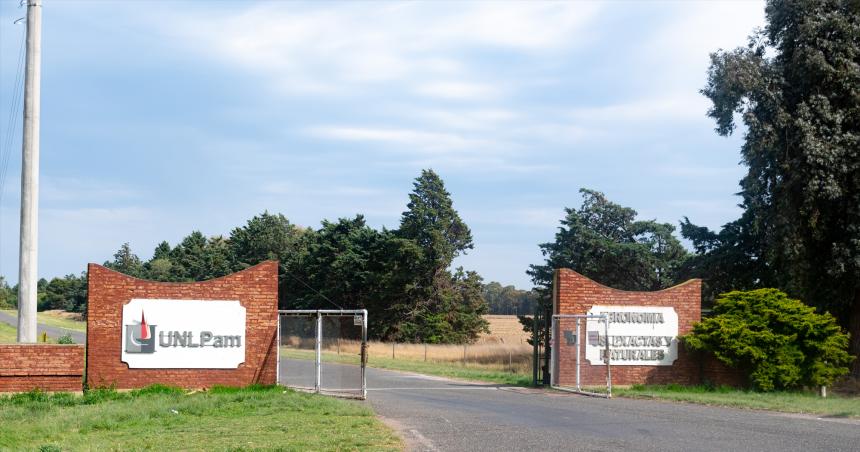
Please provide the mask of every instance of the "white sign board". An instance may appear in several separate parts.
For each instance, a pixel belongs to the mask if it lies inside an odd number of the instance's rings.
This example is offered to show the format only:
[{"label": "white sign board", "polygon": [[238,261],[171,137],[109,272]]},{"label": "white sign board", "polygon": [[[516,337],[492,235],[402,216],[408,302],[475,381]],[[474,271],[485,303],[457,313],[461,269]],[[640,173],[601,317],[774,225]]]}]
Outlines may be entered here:
[{"label": "white sign board", "polygon": [[245,361],[245,342],[246,310],[238,300],[189,300],[133,299],[123,307],[122,324],[122,349],[121,360],[133,368],[236,368]]},{"label": "white sign board", "polygon": [[[593,306],[587,314],[599,315],[606,314],[609,320],[608,333],[610,360],[610,365],[640,365],[661,366],[672,365],[678,356],[678,316],[673,307],[631,306]],[[587,336],[588,340],[585,346],[587,359],[592,365],[605,364],[606,344],[607,337],[604,333],[604,322],[598,319],[588,319],[586,323]]]}]

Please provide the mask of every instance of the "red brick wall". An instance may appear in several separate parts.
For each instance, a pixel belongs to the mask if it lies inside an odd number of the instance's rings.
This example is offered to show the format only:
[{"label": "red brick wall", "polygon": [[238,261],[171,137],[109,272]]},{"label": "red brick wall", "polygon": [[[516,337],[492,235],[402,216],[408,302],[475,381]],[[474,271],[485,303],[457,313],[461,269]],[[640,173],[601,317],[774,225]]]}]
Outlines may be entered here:
[{"label": "red brick wall", "polygon": [[721,362],[712,355],[703,353],[697,355],[701,366],[701,383],[710,383],[718,386],[721,385],[739,387],[749,387],[747,379],[743,372],[737,369],[731,368]]},{"label": "red brick wall", "polygon": [[[639,306],[658,306],[673,307],[678,315],[679,327],[678,336],[691,332],[693,323],[701,319],[701,280],[694,279],[664,290],[652,292],[638,292],[618,290],[606,287],[570,269],[558,269],[555,274],[554,295],[554,314],[585,314],[594,305]],[[696,384],[700,382],[700,369],[698,360],[681,345],[678,348],[678,359],[670,366],[612,366],[612,382],[617,385],[644,384]],[[565,386],[575,385],[575,350],[571,350],[574,346],[566,346],[562,337],[558,349],[559,356],[558,383]],[[581,382],[585,385],[605,384],[605,365],[590,365],[584,357],[584,340],[580,340]],[[563,329],[573,329],[576,320],[565,319],[569,327]],[[581,333],[585,333],[585,324],[583,320]]]},{"label": "red brick wall", "polygon": [[[96,264],[88,264],[88,279],[87,382],[90,387],[114,386],[121,389],[136,388],[158,383],[189,388],[202,388],[217,385],[243,386],[254,383],[271,384],[276,383],[277,339],[277,262],[268,261],[242,271],[210,281],[187,283],[168,283],[140,280],[108,269]],[[246,309],[246,361],[236,369],[131,369],[121,359],[122,307],[134,298],[216,300],[238,300]]]},{"label": "red brick wall", "polygon": [[37,388],[46,391],[82,391],[84,364],[84,345],[23,344],[0,345],[0,392],[20,392],[29,391]]}]

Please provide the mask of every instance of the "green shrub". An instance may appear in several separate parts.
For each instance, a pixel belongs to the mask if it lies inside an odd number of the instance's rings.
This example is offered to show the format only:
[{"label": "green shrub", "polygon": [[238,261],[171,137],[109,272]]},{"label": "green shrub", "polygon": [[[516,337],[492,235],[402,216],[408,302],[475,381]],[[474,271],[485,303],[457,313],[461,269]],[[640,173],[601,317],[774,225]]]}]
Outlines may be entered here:
[{"label": "green shrub", "polygon": [[75,343],[71,335],[72,334],[66,334],[57,338],[57,343],[60,344],[75,344]]},{"label": "green shrub", "polygon": [[692,332],[683,338],[689,349],[708,351],[725,364],[746,372],[750,384],[757,390],[791,389],[829,385],[837,378],[848,373],[848,366],[854,358],[848,354],[848,335],[841,330],[833,316],[829,313],[817,314],[814,309],[776,289],[761,289],[752,291],[734,291],[721,295],[716,302],[712,316],[694,325]]}]

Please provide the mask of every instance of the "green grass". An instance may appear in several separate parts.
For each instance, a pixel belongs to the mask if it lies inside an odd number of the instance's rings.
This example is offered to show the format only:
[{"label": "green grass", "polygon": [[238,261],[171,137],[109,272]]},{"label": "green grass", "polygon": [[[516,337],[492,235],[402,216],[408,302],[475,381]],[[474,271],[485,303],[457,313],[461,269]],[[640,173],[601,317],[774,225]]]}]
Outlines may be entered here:
[{"label": "green grass", "polygon": [[[376,368],[405,371],[468,380],[476,380],[502,384],[525,386],[531,386],[531,375],[527,375],[484,369],[477,367],[465,367],[460,364],[429,362],[375,357],[371,357],[368,361],[367,366]],[[356,354],[346,354],[340,355],[329,352],[323,352],[323,361],[359,365],[359,360]],[[298,359],[314,359],[314,350],[298,350],[290,348],[282,348],[281,353],[282,357]]]},{"label": "green grass", "polygon": [[0,322],[0,344],[9,343],[15,343],[17,340],[17,331],[16,327]]},{"label": "green grass", "polygon": [[38,392],[25,393],[0,398],[0,450],[283,450],[287,451],[322,450],[402,450],[400,440],[376,418],[368,407],[358,403],[296,392],[279,387],[217,388],[205,392],[187,393],[178,389],[161,386],[154,386],[141,390],[121,393],[111,390],[92,390],[79,397],[68,393],[47,394]]},{"label": "green grass", "polygon": [[629,388],[613,387],[613,394],[624,397],[671,400],[710,405],[801,413],[840,417],[860,417],[860,397],[833,395],[823,398],[812,392],[761,392],[747,391],[726,387],[687,386],[673,385],[634,385]]},{"label": "green grass", "polygon": [[[53,313],[47,312],[37,312],[37,322],[40,324],[82,332],[86,331],[86,322],[82,321],[78,321],[61,317]],[[17,317],[17,310],[2,310],[6,313]]]},{"label": "green grass", "polygon": [[[0,322],[0,344],[8,344],[17,343],[17,330],[15,326],[12,326],[2,322]],[[57,338],[49,335],[47,343],[57,343]],[[37,341],[41,341],[41,335],[37,335]]]}]

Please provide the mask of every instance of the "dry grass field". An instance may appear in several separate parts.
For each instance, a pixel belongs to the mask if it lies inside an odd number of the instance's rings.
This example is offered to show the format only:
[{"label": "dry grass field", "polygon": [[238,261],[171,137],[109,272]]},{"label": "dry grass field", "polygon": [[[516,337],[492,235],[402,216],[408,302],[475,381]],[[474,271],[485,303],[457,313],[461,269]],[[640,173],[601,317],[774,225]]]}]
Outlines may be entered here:
[{"label": "dry grass field", "polygon": [[[486,317],[491,326],[491,333],[482,335],[475,344],[428,344],[396,343],[373,341],[368,342],[368,365],[373,366],[375,362],[394,360],[421,363],[431,363],[492,371],[527,375],[531,374],[532,347],[527,342],[528,337],[522,330],[516,316],[491,315]],[[343,338],[339,339],[328,337],[324,339],[323,350],[329,356],[336,357],[339,362],[358,362],[360,350],[360,342]],[[283,345],[292,350],[313,350],[314,342],[310,335],[301,337],[290,335],[283,338]]]},{"label": "dry grass field", "polygon": [[530,335],[523,331],[522,325],[520,323],[517,316],[513,315],[485,315],[482,317],[490,323],[490,332],[482,334],[478,340],[479,343],[498,343],[510,345],[521,344],[527,344]]}]

